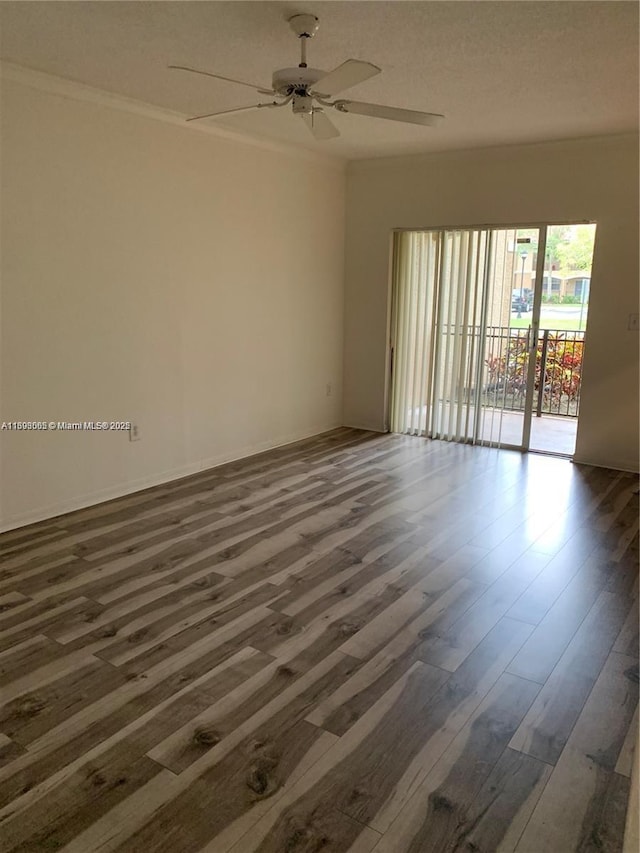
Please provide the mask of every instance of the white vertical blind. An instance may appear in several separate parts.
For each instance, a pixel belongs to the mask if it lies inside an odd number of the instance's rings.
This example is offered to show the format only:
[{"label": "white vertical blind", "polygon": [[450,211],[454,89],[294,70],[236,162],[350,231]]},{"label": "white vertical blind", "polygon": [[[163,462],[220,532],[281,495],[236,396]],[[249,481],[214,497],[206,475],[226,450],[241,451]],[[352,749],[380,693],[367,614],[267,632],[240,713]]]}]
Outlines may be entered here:
[{"label": "white vertical blind", "polygon": [[438,272],[440,244],[440,232],[400,232],[395,235],[394,256],[394,281],[392,315],[393,371],[391,410],[391,430],[411,434],[426,434],[431,387],[434,334],[434,309],[437,293],[434,287]]},{"label": "white vertical blind", "polygon": [[430,232],[403,232],[396,234],[394,250],[394,287],[392,332],[394,349],[391,415],[391,427],[393,431],[455,441],[484,442],[481,424],[483,384],[485,380],[486,328],[489,317],[490,282],[493,277],[494,253],[494,232],[482,229]]},{"label": "white vertical blind", "polygon": [[478,440],[477,424],[480,411],[483,374],[485,331],[485,319],[489,294],[488,285],[493,243],[491,232],[484,230],[442,232],[442,250],[443,258],[438,286],[439,304],[435,332],[434,365],[436,379],[433,390],[432,416],[428,431],[430,437],[448,440],[474,442]]}]

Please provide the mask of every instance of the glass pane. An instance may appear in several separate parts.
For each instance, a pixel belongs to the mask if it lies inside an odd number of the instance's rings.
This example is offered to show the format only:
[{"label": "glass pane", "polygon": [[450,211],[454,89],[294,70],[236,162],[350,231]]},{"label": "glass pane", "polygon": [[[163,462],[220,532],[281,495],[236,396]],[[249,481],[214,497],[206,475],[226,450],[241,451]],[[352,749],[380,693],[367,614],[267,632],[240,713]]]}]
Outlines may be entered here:
[{"label": "glass pane", "polygon": [[595,224],[548,226],[543,279],[539,337],[537,351],[535,388],[530,443],[530,449],[534,450],[574,455],[579,411],[581,379],[585,331],[587,323],[592,261],[596,230]]},{"label": "glass pane", "polygon": [[487,309],[487,331],[483,404],[480,438],[485,442],[518,447],[522,447],[523,441],[524,417],[535,276],[540,229],[502,229],[494,232],[495,256],[490,275],[490,297]]}]

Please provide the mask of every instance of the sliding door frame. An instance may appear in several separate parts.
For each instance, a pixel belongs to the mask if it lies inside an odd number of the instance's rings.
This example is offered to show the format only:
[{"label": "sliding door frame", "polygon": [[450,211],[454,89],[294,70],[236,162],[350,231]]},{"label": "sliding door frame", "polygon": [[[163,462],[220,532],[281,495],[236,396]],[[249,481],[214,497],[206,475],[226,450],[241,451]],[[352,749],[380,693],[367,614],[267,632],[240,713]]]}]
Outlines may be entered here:
[{"label": "sliding door frame", "polygon": [[597,224],[596,220],[585,220],[572,219],[556,221],[499,224],[491,223],[456,225],[447,225],[436,227],[421,227],[415,228],[405,227],[393,229],[390,236],[390,255],[388,289],[387,338],[384,404],[384,428],[386,432],[390,431],[394,360],[393,355],[396,343],[394,339],[395,329],[395,317],[393,316],[395,263],[394,258],[396,234],[406,232],[433,233],[444,233],[448,231],[461,231],[484,230],[488,231],[538,229],[539,239],[534,289],[534,301],[532,315],[532,324],[528,352],[527,379],[522,442],[521,446],[501,442],[489,441],[484,445],[529,452],[529,448],[533,413],[533,401],[537,344],[540,324],[547,232],[549,227],[585,224]]},{"label": "sliding door frame", "polygon": [[522,442],[522,452],[529,452],[533,409],[533,402],[538,341],[539,332],[542,295],[542,289],[545,261],[548,224],[539,227],[539,238],[534,289],[534,298],[532,310],[532,320],[529,341],[526,388]]}]

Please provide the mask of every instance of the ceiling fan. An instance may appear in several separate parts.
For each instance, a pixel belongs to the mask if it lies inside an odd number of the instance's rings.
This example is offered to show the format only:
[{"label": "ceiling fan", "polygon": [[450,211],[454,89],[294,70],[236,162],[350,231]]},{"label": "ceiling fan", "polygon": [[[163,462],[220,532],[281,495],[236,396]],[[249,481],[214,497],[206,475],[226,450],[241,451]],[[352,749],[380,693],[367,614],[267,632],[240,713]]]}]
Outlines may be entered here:
[{"label": "ceiling fan", "polygon": [[306,60],[306,42],[317,33],[319,25],[318,17],[310,14],[299,14],[289,18],[289,24],[300,40],[301,60],[297,67],[279,69],[274,72],[270,89],[203,70],[180,65],[170,65],[169,68],[199,74],[249,87],[256,90],[259,94],[272,96],[278,100],[190,117],[186,121],[194,121],[248,110],[283,107],[291,103],[293,113],[301,117],[313,135],[318,140],[327,140],[341,135],[326,113],[325,108],[331,107],[342,113],[349,113],[426,126],[434,125],[445,116],[437,114],[344,99],[330,100],[335,95],[380,73],[381,69],[370,63],[353,59],[349,59],[329,73],[308,67]]}]

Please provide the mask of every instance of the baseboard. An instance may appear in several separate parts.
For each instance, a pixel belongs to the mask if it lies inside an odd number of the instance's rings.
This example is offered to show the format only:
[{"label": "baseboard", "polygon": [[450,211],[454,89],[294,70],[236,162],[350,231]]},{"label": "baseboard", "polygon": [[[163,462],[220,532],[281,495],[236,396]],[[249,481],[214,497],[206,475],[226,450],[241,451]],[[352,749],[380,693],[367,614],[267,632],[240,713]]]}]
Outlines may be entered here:
[{"label": "baseboard", "polygon": [[353,422],[343,423],[343,427],[385,434],[389,432],[387,429],[381,428],[379,424],[373,425],[369,424]]},{"label": "baseboard", "polygon": [[[292,433],[286,436],[247,446],[231,454],[221,454],[189,464],[76,497],[14,516],[0,522],[0,533],[56,518],[65,514],[136,493],[145,489],[167,484],[185,477],[215,468],[227,463],[251,457],[260,453],[320,435],[342,427],[374,432],[382,435],[386,432],[377,425],[354,423],[335,423],[299,433]],[[603,463],[580,458],[573,458],[574,463],[637,474],[639,469],[616,462]]]},{"label": "baseboard", "polygon": [[633,463],[621,463],[617,461],[603,462],[596,462],[592,460],[581,458],[574,456],[572,461],[576,464],[580,464],[595,467],[619,471],[627,473],[638,474],[640,472],[637,466],[635,468]]},{"label": "baseboard", "polygon": [[227,463],[247,458],[306,439],[316,437],[341,427],[339,422],[299,433],[292,433],[274,440],[269,440],[245,447],[230,454],[221,454],[186,465],[89,493],[14,516],[0,522],[0,533],[6,532],[32,524],[54,519],[62,515],[136,493],[155,486],[164,485],[191,475],[213,469]]}]

